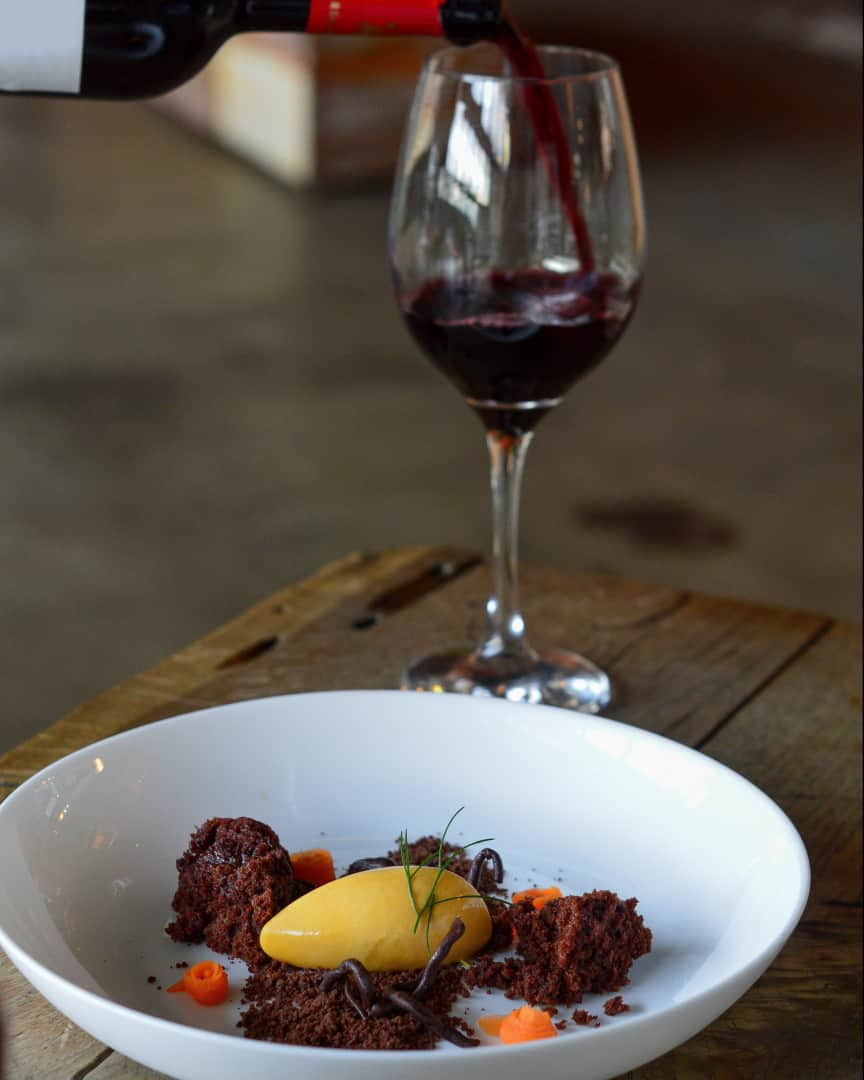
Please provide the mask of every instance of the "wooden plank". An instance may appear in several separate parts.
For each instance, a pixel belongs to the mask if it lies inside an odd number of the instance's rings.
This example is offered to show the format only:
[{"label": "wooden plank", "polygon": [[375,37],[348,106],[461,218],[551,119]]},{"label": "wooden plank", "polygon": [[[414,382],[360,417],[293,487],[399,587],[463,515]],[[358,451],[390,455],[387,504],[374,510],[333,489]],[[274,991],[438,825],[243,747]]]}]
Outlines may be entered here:
[{"label": "wooden plank", "polygon": [[[397,686],[400,669],[412,656],[454,640],[476,638],[481,627],[489,577],[485,568],[470,569],[477,560],[471,553],[413,549],[373,557],[354,556],[279,594],[150,671],[84,705],[64,721],[0,760],[0,771],[9,787],[60,755],[103,736],[173,713],[260,695],[321,689]],[[694,743],[707,740],[729,720],[728,731],[785,675],[798,671],[794,659],[827,632],[828,622],[824,618],[588,575],[577,577],[529,567],[525,573],[525,607],[532,638],[539,646],[564,645],[579,648],[610,669],[618,694],[610,715]],[[96,1078],[155,1076],[114,1054],[99,1062],[103,1048],[91,1039],[81,1045]],[[51,1043],[66,1022],[39,998],[41,1006],[21,1049]],[[835,662],[844,670],[850,661],[845,654]],[[825,647],[830,655],[833,636]]]},{"label": "wooden plank", "polygon": [[630,1080],[813,1080],[861,1080],[860,1004],[861,910],[825,905],[812,905],[785,949],[753,989],[705,1031],[658,1060],[630,1074]]},{"label": "wooden plank", "polygon": [[[643,585],[595,575],[574,576],[528,566],[525,570],[525,609],[532,641],[540,648],[568,645],[586,653],[610,671],[617,696],[607,713],[614,718],[667,734],[692,745],[706,737],[829,624],[822,616],[684,593],[664,587]],[[455,641],[471,644],[481,631],[489,585],[488,569],[478,566],[395,611],[380,608],[380,592],[353,593],[249,663],[216,673],[208,682],[149,711],[146,720],[181,711],[269,694],[326,689],[372,689],[398,686],[401,670],[412,657]]]},{"label": "wooden plank", "polygon": [[746,776],[773,797],[799,828],[810,856],[813,878],[811,894],[813,901],[856,905],[862,900],[861,648],[861,628],[843,624],[834,627],[773,683],[741,711],[706,745],[705,752]]},{"label": "wooden plank", "polygon": [[[828,620],[821,616],[702,596],[594,575],[575,576],[527,566],[524,573],[525,611],[531,639],[538,647],[569,646],[585,653],[609,670],[617,694],[608,716],[670,735],[693,746],[708,735],[827,626]],[[480,566],[392,615],[381,614],[378,622],[359,634],[353,628],[368,612],[353,599],[337,607],[255,663],[198,688],[196,695],[214,702],[243,699],[276,687],[289,691],[324,688],[374,688],[398,685],[399,674],[409,658],[454,642],[476,640],[481,628],[489,582],[488,569]]]},{"label": "wooden plank", "polygon": [[[0,800],[23,780],[60,757],[90,743],[157,717],[211,704],[212,698],[196,698],[196,688],[208,682],[220,669],[228,674],[249,659],[275,639],[289,639],[329,610],[355,596],[373,595],[379,590],[391,590],[401,582],[425,577],[433,567],[445,566],[442,583],[478,558],[470,552],[433,548],[406,548],[377,555],[354,554],[326,567],[312,577],[278,592],[227,624],[151,669],[92,699],[43,732],[0,757]],[[269,693],[280,692],[278,686],[270,688]]]},{"label": "wooden plank", "polygon": [[795,822],[809,851],[813,875],[810,903],[801,924],[776,962],[749,993],[706,1031],[661,1060],[633,1074],[634,1080],[695,1080],[707,1076],[733,1080],[779,1076],[818,1080],[850,1080],[861,1077],[861,825],[861,630],[857,627],[839,624],[826,633],[740,711],[708,742],[704,751],[752,780],[770,794]]},{"label": "wooden plank", "polygon": [[68,1080],[80,1071],[88,1068],[102,1054],[106,1053],[106,1048],[61,1015],[18,973],[0,949],[0,1001],[3,1007],[4,1032],[6,1040],[6,1067],[9,1080]]},{"label": "wooden plank", "polygon": [[[476,556],[433,549],[413,549],[372,557],[354,556],[284,591],[155,668],[88,702],[66,719],[0,758],[0,781],[8,788],[59,756],[102,737],[172,713],[268,694],[324,689],[395,687],[407,659],[450,641],[473,641],[480,632],[489,581],[485,567],[459,574]],[[825,626],[823,617],[684,593],[664,587],[647,586],[594,575],[575,576],[530,567],[525,570],[526,615],[537,647],[571,644],[609,668],[617,692],[610,716],[669,734],[689,743],[697,742]],[[451,565],[441,587],[395,609],[387,608],[386,598],[420,580],[442,563]]]},{"label": "wooden plank", "polygon": [[88,1080],[169,1080],[165,1075],[146,1068],[117,1053],[112,1052],[109,1056],[87,1075]]}]

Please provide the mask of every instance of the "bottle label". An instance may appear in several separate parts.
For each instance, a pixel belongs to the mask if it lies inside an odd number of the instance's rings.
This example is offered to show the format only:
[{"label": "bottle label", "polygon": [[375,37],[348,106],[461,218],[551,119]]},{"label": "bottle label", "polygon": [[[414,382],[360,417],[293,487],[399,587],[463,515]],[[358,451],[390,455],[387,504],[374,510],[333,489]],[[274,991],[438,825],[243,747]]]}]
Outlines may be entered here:
[{"label": "bottle label", "polygon": [[80,93],[83,53],[86,0],[0,0],[0,91],[70,93]]},{"label": "bottle label", "polygon": [[402,0],[311,0],[307,29],[309,33],[326,34],[443,35],[440,9],[442,0],[414,0],[407,4]]}]

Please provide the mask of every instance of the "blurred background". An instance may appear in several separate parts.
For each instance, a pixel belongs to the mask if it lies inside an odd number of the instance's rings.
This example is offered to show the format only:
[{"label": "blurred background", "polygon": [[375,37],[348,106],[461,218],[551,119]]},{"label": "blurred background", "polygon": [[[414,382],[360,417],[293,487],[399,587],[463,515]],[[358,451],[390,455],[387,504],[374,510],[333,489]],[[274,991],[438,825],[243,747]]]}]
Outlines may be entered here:
[{"label": "blurred background", "polygon": [[[416,43],[248,39],[231,42],[199,81],[154,106],[0,98],[0,596],[1,750],[57,719],[83,699],[160,659],[270,592],[354,549],[425,543],[487,548],[489,527],[486,465],[481,426],[406,337],[391,296],[386,254],[387,187],[423,46]],[[860,604],[861,450],[860,8],[850,0],[732,0],[712,6],[676,0],[512,0],[514,12],[537,39],[597,47],[621,59],[641,150],[650,234],[649,274],[639,314],[619,348],[541,427],[529,461],[524,507],[523,558],[567,569],[591,569],[858,618]]]}]

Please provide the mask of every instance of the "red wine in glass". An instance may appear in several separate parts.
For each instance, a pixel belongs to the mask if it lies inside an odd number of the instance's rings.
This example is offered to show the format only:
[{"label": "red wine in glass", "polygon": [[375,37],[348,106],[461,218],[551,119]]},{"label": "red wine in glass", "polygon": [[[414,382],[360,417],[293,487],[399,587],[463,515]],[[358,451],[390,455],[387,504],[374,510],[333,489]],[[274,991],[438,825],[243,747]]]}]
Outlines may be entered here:
[{"label": "red wine in glass", "polygon": [[623,333],[636,304],[639,283],[626,285],[612,274],[575,273],[563,274],[530,269],[521,271],[497,270],[463,279],[437,279],[426,283],[414,296],[401,296],[401,306],[407,326],[426,355],[456,386],[489,429],[517,435],[532,430],[547,411],[559,403],[572,384],[597,366]]}]

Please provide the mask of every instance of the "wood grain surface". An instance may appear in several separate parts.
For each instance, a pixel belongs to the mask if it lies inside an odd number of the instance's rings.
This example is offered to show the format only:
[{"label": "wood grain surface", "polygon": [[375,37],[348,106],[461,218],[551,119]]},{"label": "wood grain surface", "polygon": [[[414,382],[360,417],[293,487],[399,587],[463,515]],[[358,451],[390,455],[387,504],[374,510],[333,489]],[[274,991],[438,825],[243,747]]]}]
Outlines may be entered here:
[{"label": "wood grain surface", "polygon": [[[617,694],[608,715],[699,748],[758,784],[787,811],[808,845],[813,871],[812,897],[798,930],[773,966],[731,1010],[690,1042],[630,1075],[633,1080],[701,1080],[708,1077],[849,1080],[860,1076],[861,942],[861,630],[820,616],[710,597],[595,575],[569,575],[529,566],[524,573],[525,612],[532,638],[539,647],[563,644],[586,652],[610,671]],[[472,639],[480,625],[489,580],[486,566],[470,551],[413,548],[376,555],[352,555],[264,601],[237,619],[150,670],[84,704],[71,715],[0,759],[0,798],[40,768],[93,740],[172,714],[251,697],[312,690],[395,687],[402,667],[412,656],[447,642]],[[98,1043],[66,1021],[25,982],[0,953],[0,994],[6,1017],[8,1080],[151,1080],[156,1075]]]}]

